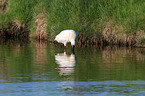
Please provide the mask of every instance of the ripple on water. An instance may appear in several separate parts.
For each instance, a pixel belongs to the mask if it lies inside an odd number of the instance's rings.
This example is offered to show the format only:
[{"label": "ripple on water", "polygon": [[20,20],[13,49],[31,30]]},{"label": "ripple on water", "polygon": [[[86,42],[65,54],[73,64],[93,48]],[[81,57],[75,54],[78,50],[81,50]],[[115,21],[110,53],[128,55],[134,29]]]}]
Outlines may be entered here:
[{"label": "ripple on water", "polygon": [[21,96],[19,95],[28,96],[30,95],[41,96],[39,95],[44,96],[50,95],[53,96],[65,96],[70,95],[68,96],[75,95],[83,95],[88,96],[86,95],[97,96],[104,96],[108,95],[106,96],[120,95],[118,96],[130,95],[134,96],[138,94],[141,96],[145,95],[145,81],[94,81],[82,82],[58,81],[51,81],[49,82],[35,82],[17,83],[6,83],[0,84],[0,95],[3,96],[12,96],[10,95],[17,96]]}]

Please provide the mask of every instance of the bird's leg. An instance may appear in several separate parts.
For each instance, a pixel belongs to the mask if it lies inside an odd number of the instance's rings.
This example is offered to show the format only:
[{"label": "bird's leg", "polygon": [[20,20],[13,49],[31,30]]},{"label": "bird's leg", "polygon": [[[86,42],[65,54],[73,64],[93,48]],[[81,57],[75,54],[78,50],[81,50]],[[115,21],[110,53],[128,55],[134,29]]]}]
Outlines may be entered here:
[{"label": "bird's leg", "polygon": [[66,46],[63,47],[65,47],[64,50],[65,52],[66,50]]},{"label": "bird's leg", "polygon": [[66,42],[64,42],[65,49],[66,51]]},{"label": "bird's leg", "polygon": [[72,54],[76,53],[74,51],[75,46],[73,44],[72,47]]},{"label": "bird's leg", "polygon": [[63,52],[62,50],[63,44],[61,44],[61,48],[60,51]]},{"label": "bird's leg", "polygon": [[61,49],[63,46],[63,44],[61,44]]}]

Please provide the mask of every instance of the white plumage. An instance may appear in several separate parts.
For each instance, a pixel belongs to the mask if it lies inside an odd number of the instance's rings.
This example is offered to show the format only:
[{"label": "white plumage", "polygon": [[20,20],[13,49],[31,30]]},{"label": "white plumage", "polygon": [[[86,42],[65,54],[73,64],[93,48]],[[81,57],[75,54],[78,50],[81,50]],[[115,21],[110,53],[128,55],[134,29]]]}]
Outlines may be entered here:
[{"label": "white plumage", "polygon": [[73,30],[64,30],[60,32],[55,38],[55,40],[59,43],[63,43],[65,47],[67,43],[67,42],[71,42],[72,47],[73,49],[73,47],[76,43],[76,39],[78,35],[77,32],[76,32]]}]

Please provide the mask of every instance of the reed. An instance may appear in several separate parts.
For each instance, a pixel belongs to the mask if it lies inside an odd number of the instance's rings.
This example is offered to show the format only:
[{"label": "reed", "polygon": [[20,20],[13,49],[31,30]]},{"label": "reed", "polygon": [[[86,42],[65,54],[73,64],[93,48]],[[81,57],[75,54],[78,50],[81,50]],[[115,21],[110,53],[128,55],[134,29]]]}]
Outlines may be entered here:
[{"label": "reed", "polygon": [[[38,34],[50,40],[53,40],[56,35],[61,31],[65,29],[72,29],[76,31],[80,34],[81,38],[83,36],[92,38],[104,38],[104,32],[106,37],[106,35],[108,31],[106,30],[110,30],[110,34],[115,34],[115,38],[120,39],[123,34],[126,36],[136,35],[136,33],[142,31],[144,32],[145,28],[144,29],[145,23],[144,24],[145,19],[144,4],[144,0],[90,0],[92,1],[86,0],[8,0],[8,4],[6,9],[7,11],[1,13],[0,16],[0,29],[2,29],[15,21],[18,21],[20,25],[24,25],[29,30],[29,34],[33,37],[31,34],[37,34],[35,36],[37,37],[38,30],[43,30],[46,32],[39,32],[47,35]],[[108,35],[108,39],[110,38],[114,38],[113,35]],[[43,27],[40,27],[41,23]]]}]

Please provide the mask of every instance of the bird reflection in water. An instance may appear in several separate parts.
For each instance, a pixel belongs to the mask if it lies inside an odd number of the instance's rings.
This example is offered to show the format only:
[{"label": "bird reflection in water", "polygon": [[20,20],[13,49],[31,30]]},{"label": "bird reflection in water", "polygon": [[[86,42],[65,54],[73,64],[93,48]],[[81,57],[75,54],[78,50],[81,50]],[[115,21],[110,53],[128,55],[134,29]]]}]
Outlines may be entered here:
[{"label": "bird reflection in water", "polygon": [[71,53],[73,54],[70,55],[65,52],[63,53],[59,53],[56,55],[55,56],[56,63],[60,66],[58,67],[59,71],[59,74],[62,76],[66,76],[70,75],[74,73],[74,69],[76,65],[77,61],[76,60],[75,54]]}]

